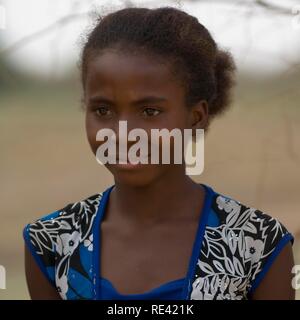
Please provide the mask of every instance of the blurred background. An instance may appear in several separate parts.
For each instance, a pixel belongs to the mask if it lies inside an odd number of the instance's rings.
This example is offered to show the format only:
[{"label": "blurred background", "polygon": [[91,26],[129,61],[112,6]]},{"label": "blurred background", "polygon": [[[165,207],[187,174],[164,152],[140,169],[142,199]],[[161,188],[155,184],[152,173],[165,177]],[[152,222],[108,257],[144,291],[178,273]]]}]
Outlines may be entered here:
[{"label": "blurred background", "polygon": [[[6,268],[6,290],[0,289],[0,299],[29,299],[25,280],[22,231],[25,224],[66,205],[101,191],[113,183],[113,177],[103,166],[99,166],[89,148],[85,135],[84,114],[81,108],[81,90],[78,66],[81,46],[97,15],[130,6],[157,7],[167,5],[182,9],[196,16],[210,31],[220,46],[231,51],[238,66],[237,83],[231,108],[221,117],[213,122],[206,137],[205,170],[201,176],[193,177],[197,181],[211,185],[215,190],[266,212],[279,219],[295,235],[294,252],[296,263],[300,265],[300,218],[299,214],[300,160],[300,106],[300,1],[251,0],[167,1],[11,0],[0,0],[0,198],[1,208],[0,239],[0,264]],[[296,296],[300,300],[300,289]]]}]

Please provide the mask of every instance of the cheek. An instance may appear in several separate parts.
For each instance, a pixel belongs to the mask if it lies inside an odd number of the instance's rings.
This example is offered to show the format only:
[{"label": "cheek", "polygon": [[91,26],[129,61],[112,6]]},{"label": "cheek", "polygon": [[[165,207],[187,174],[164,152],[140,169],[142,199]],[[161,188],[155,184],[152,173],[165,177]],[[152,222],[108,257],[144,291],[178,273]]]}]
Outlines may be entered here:
[{"label": "cheek", "polygon": [[99,141],[96,141],[96,137],[98,130],[102,129],[101,128],[97,122],[94,118],[92,114],[88,114],[87,112],[85,119],[86,134],[87,136],[88,141],[94,154],[96,154],[97,147],[101,144],[100,143]]},{"label": "cheek", "polygon": [[174,105],[174,108],[170,110],[163,116],[161,122],[160,120],[159,127],[161,128],[165,128],[169,130],[171,130],[175,128],[182,129],[189,128],[190,124],[189,123],[190,114],[189,113],[185,108],[184,106],[180,106]]},{"label": "cheek", "polygon": [[[184,111],[186,110],[182,110],[183,107],[181,107],[171,112],[170,112],[163,120],[160,124],[159,129],[166,129],[170,132],[174,129],[179,129],[180,134],[182,142],[183,144],[184,134],[184,129],[191,129],[191,127],[189,121],[189,113]],[[170,139],[170,150],[169,150],[173,155],[174,145],[174,139],[171,134]],[[159,142],[160,148],[160,153],[162,152],[163,146],[162,140],[160,138]],[[178,137],[177,141],[181,141],[179,139]],[[182,143],[182,147],[183,149],[183,145]]]}]

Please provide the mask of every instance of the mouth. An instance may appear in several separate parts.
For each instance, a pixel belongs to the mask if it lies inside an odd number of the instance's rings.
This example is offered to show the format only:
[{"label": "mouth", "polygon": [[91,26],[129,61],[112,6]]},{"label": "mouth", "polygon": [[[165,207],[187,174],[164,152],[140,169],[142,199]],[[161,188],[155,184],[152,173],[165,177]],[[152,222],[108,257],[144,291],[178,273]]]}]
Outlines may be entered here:
[{"label": "mouth", "polygon": [[[117,157],[116,160],[116,164],[110,164],[112,165],[119,168],[124,169],[132,169],[145,166],[146,165],[150,164],[151,155],[150,157],[150,155],[145,156],[147,157],[139,158],[137,163],[131,163],[128,159],[124,158],[121,158]],[[142,162],[144,159],[146,163],[142,163]]]}]

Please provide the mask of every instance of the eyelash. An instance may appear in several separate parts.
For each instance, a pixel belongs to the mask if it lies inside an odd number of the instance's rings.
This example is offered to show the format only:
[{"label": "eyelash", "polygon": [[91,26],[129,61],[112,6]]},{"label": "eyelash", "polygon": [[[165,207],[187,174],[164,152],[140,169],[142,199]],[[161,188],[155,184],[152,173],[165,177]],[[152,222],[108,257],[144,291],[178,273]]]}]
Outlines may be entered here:
[{"label": "eyelash", "polygon": [[[161,111],[155,108],[150,107],[146,107],[142,112],[143,113],[147,110],[154,110],[154,112],[158,112],[158,114],[154,115],[149,115],[151,116],[145,115],[145,117],[154,117],[155,117],[155,116],[160,114],[161,112]],[[97,112],[101,109],[103,109],[101,110],[106,109],[106,111],[111,111],[106,107],[105,107],[101,106],[103,107],[99,107],[95,110],[96,114],[100,117],[104,117],[108,115],[104,114],[106,115],[100,114]]]},{"label": "eyelash", "polygon": [[[161,112],[161,111],[155,108],[148,107],[144,109],[143,112],[146,110],[153,110],[158,112],[159,115]],[[150,117],[154,117],[157,115],[150,115],[152,116],[148,116]],[[146,117],[148,117],[147,115]]]},{"label": "eyelash", "polygon": [[105,107],[101,106],[103,107],[98,107],[95,111],[97,115],[97,116],[101,117],[105,117],[106,115],[107,114],[103,115],[98,113],[99,110],[102,109],[107,109],[105,110],[109,111],[107,107]]}]

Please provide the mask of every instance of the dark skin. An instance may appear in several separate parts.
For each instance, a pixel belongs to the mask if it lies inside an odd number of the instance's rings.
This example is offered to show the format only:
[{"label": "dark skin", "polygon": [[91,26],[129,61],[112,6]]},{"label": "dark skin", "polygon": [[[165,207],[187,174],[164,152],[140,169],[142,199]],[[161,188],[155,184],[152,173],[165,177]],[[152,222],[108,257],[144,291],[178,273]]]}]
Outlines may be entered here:
[{"label": "dark skin", "polygon": [[[120,294],[134,294],[143,293],[170,281],[184,278],[187,272],[198,224],[201,217],[205,194],[204,188],[186,175],[184,164],[172,164],[167,165],[157,164],[144,164],[131,169],[112,164],[105,164],[114,176],[115,186],[110,195],[104,218],[101,225],[101,262],[100,271],[101,277],[108,279]],[[85,86],[86,122],[87,136],[94,154],[101,143],[95,139],[97,131],[103,128],[110,128],[117,132],[119,120],[127,120],[128,131],[134,128],[143,128],[149,135],[152,128],[182,129],[187,128],[205,128],[208,122],[208,104],[203,100],[188,109],[184,103],[185,90],[171,72],[169,65],[159,63],[152,57],[141,54],[131,57],[113,50],[106,50],[92,59],[89,63]],[[254,293],[251,299],[294,299],[295,293],[291,286],[291,269],[294,264],[291,245],[287,244],[271,267],[267,275]],[[43,276],[27,250],[25,250],[26,273],[31,299],[59,299],[59,295]],[[149,96],[163,98],[163,101],[154,100],[140,101]],[[128,148],[135,142],[128,142]]]}]

